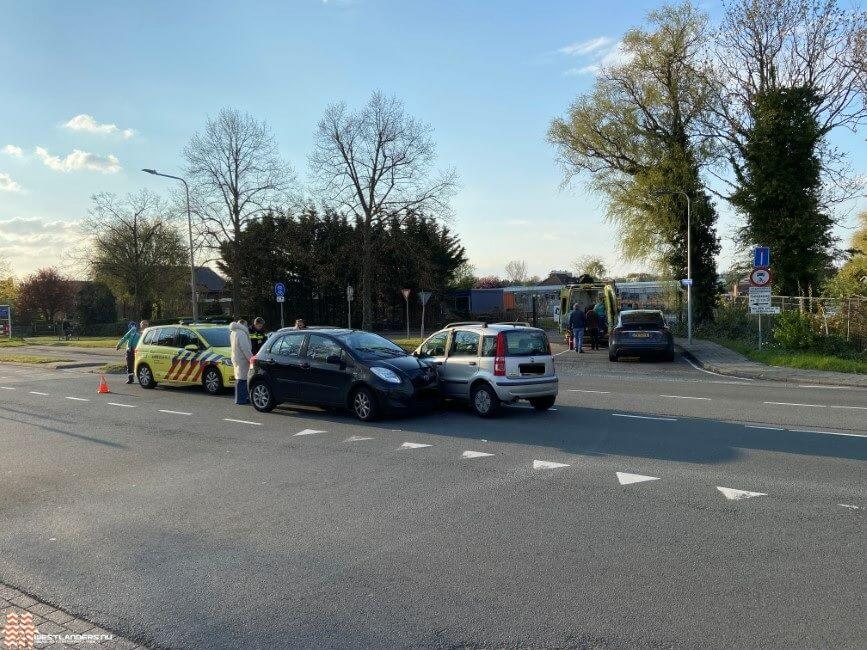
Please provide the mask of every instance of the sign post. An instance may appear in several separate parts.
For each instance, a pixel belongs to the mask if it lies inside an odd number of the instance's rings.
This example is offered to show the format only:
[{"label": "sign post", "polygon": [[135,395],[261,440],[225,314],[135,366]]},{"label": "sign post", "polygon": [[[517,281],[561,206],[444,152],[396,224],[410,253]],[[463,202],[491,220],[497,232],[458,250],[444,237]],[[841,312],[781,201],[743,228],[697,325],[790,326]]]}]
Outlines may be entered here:
[{"label": "sign post", "polygon": [[351,308],[352,302],[354,298],[354,289],[351,285],[347,285],[346,292],[348,307],[348,328],[352,330]]},{"label": "sign post", "polygon": [[422,339],[424,339],[425,325],[425,310],[426,304],[432,295],[432,292],[425,291],[421,291],[419,294],[419,298],[421,302],[422,306],[422,311],[421,324],[420,335]]},{"label": "sign post", "polygon": [[769,247],[756,246],[754,250],[754,268],[750,274],[749,301],[750,313],[758,315],[758,345],[760,350],[763,344],[762,337],[762,314],[775,314],[780,312],[780,308],[772,306],[771,285],[772,276],[769,270],[770,260],[770,251]]},{"label": "sign post", "polygon": [[406,288],[401,290],[406,303],[406,335],[408,339],[410,336],[410,320],[409,301],[409,297],[411,293],[411,289]]},{"label": "sign post", "polygon": [[280,324],[281,330],[284,326],[284,312],[283,305],[285,301],[285,294],[286,288],[284,282],[276,282],[274,289],[276,300],[280,307]]},{"label": "sign post", "polygon": [[12,339],[12,311],[10,305],[0,305],[0,334],[4,333],[8,334],[8,338]]}]

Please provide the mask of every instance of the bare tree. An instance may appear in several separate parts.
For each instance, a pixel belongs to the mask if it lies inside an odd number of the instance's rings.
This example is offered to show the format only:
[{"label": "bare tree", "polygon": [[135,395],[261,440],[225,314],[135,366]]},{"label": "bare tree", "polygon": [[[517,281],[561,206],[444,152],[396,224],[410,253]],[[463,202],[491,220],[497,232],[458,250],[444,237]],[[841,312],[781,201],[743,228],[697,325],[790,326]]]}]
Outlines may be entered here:
[{"label": "bare tree", "polygon": [[527,263],[523,260],[512,260],[505,265],[505,272],[506,276],[509,281],[514,284],[521,284],[525,282],[528,276],[528,272]]},{"label": "bare tree", "polygon": [[[733,0],[727,7],[716,40],[716,65],[721,82],[719,99],[716,103],[717,134],[726,147],[729,160],[738,171],[751,123],[751,110],[758,95],[773,89],[807,87],[816,91],[817,100],[812,110],[822,139],[838,127],[856,128],[867,121],[865,43],[867,36],[867,11],[841,7],[838,0]],[[830,193],[826,197],[827,202],[845,200],[856,189],[848,172],[845,155],[823,141],[819,148]],[[723,178],[734,190],[735,183]]]},{"label": "bare tree", "polygon": [[153,303],[182,290],[186,273],[184,263],[187,253],[182,235],[171,222],[171,211],[156,194],[143,189],[140,193],[119,197],[110,193],[94,194],[88,216],[83,220],[82,230],[92,235],[83,249],[82,260],[93,278],[108,285],[118,299],[132,302],[133,318],[150,317]]},{"label": "bare tree", "polygon": [[602,258],[591,255],[585,255],[573,261],[572,266],[578,275],[587,274],[599,279],[604,278],[607,273],[606,266]]},{"label": "bare tree", "polygon": [[449,215],[448,201],[456,188],[456,176],[454,171],[434,174],[435,148],[430,127],[407,115],[402,104],[395,98],[375,92],[362,110],[352,113],[343,102],[330,106],[318,125],[313,152],[309,160],[317,191],[325,201],[352,214],[358,222],[362,233],[361,276],[362,326],[370,329],[372,322],[372,281],[374,248],[373,231],[387,219],[403,219],[412,214],[422,214],[428,217],[445,218]]},{"label": "bare tree", "polygon": [[184,150],[194,209],[199,218],[206,245],[213,251],[219,251],[221,242],[227,244],[229,259],[225,260],[230,273],[233,309],[236,313],[241,309],[240,292],[241,251],[240,238],[245,225],[271,208],[283,207],[294,184],[294,172],[279,156],[276,141],[267,124],[256,120],[248,114],[224,107],[214,119],[209,119],[203,132],[195,133]]}]

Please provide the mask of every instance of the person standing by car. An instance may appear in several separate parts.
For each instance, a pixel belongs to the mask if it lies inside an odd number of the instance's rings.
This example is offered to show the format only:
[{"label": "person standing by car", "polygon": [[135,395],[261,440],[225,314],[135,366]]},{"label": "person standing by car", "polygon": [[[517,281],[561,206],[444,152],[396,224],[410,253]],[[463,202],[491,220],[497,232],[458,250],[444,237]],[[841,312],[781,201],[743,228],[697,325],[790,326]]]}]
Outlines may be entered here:
[{"label": "person standing by car", "polygon": [[253,322],[253,324],[249,331],[252,353],[256,355],[266,341],[265,322],[262,317],[256,317]]},{"label": "person standing by car", "polygon": [[585,314],[586,328],[586,332],[590,340],[590,348],[595,351],[599,349],[599,318],[593,306],[589,306]]},{"label": "person standing by car", "polygon": [[244,405],[249,403],[249,399],[247,387],[247,378],[253,353],[247,323],[244,319],[240,319],[230,324],[230,337],[231,357],[235,378],[235,404]]},{"label": "person standing by car", "polygon": [[568,325],[573,337],[574,347],[577,353],[583,353],[583,340],[586,324],[586,319],[584,313],[576,302],[568,315]]},{"label": "person standing by car", "polygon": [[598,327],[601,332],[607,332],[607,320],[606,309],[603,297],[600,295],[599,299],[594,308],[599,320]]},{"label": "person standing by car", "polygon": [[126,384],[134,384],[135,349],[140,339],[141,333],[149,324],[147,320],[142,320],[138,327],[135,322],[129,322],[127,331],[116,345],[116,351],[126,344],[126,361],[128,377]]},{"label": "person standing by car", "polygon": [[307,327],[305,322],[303,318],[299,318],[295,320],[294,329],[297,330],[303,330]]}]

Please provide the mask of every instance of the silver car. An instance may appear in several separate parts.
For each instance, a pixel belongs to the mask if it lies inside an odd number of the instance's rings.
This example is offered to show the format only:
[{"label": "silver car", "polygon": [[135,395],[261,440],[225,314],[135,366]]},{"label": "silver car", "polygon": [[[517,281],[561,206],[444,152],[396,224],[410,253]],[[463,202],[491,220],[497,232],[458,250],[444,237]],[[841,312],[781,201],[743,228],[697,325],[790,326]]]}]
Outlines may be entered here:
[{"label": "silver car", "polygon": [[467,400],[480,417],[491,417],[497,414],[500,404],[526,400],[537,410],[547,410],[554,405],[558,391],[558,382],[548,339],[544,330],[517,323],[454,322],[429,337],[412,354],[436,367],[440,380],[443,397]]}]

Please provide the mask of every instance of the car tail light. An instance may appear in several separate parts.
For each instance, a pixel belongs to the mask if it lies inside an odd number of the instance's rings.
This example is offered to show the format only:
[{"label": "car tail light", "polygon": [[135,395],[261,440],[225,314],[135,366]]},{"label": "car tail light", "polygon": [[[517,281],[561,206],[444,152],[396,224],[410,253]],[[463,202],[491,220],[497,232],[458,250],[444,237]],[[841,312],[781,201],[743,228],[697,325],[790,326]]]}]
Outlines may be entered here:
[{"label": "car tail light", "polygon": [[497,335],[496,344],[496,348],[494,366],[494,376],[505,376],[506,372],[506,345],[505,332],[499,332]]}]

